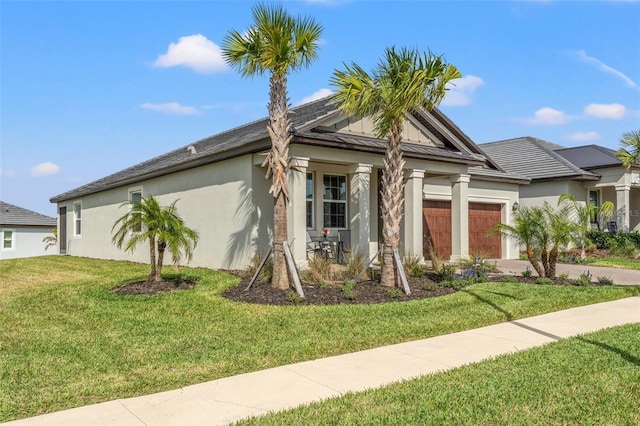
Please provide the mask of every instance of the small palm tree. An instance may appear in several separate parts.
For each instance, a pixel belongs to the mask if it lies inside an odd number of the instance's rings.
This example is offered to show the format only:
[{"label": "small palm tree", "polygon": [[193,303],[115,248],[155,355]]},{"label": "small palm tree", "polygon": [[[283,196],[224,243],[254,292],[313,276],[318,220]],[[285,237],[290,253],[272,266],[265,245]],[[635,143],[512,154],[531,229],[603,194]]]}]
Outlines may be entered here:
[{"label": "small palm tree", "polygon": [[570,216],[571,208],[564,207],[557,210],[554,210],[549,203],[545,202],[543,209],[545,217],[545,225],[542,230],[548,235],[548,244],[545,272],[545,277],[550,278],[555,278],[557,261],[560,250],[564,250],[571,242],[577,226],[575,222]]},{"label": "small palm tree", "polygon": [[573,213],[576,224],[573,234],[574,240],[580,249],[582,259],[586,259],[586,245],[592,243],[588,237],[591,227],[591,223],[595,220],[604,219],[606,220],[613,215],[615,207],[613,203],[609,201],[605,202],[600,206],[589,203],[578,202],[572,194],[566,193],[560,196],[558,202],[559,207],[565,206],[570,209]]},{"label": "small palm tree", "polygon": [[222,42],[223,57],[228,64],[239,71],[243,77],[251,77],[268,73],[270,77],[269,102],[268,106],[269,120],[267,128],[272,144],[271,149],[261,166],[267,167],[267,176],[272,182],[269,192],[274,196],[274,261],[272,284],[275,288],[288,289],[290,285],[282,245],[288,238],[286,205],[289,201],[287,177],[290,166],[289,150],[291,122],[289,115],[289,103],[287,91],[287,76],[290,70],[297,70],[308,66],[316,59],[322,27],[309,17],[301,18],[293,18],[280,6],[268,6],[260,4],[253,7],[253,25],[244,33],[232,29]]},{"label": "small palm tree", "polygon": [[539,235],[539,228],[541,227],[542,211],[539,207],[533,207],[521,206],[515,211],[512,225],[500,223],[495,225],[494,232],[504,235],[514,240],[515,243],[525,247],[527,259],[540,277],[542,277],[546,274],[538,261],[540,255],[541,249],[538,243]]},{"label": "small palm tree", "polygon": [[52,228],[51,231],[52,235],[49,235],[43,238],[42,242],[45,243],[45,252],[49,247],[56,246],[58,237],[57,232],[57,228]]},{"label": "small palm tree", "polygon": [[640,129],[638,130],[631,131],[624,133],[620,142],[623,147],[618,150],[617,155],[624,167],[628,169],[632,167],[640,167]]},{"label": "small palm tree", "polygon": [[187,227],[183,219],[178,215],[176,206],[177,200],[167,207],[163,209],[153,196],[150,195],[138,202],[130,201],[123,203],[121,207],[127,206],[130,210],[117,220],[112,227],[112,233],[117,228],[112,238],[112,242],[119,248],[124,248],[125,251],[133,252],[139,244],[149,241],[149,249],[151,270],[146,283],[158,282],[162,280],[161,274],[164,261],[164,255],[167,249],[171,253],[173,263],[177,264],[183,258],[183,252],[188,263],[192,259],[193,251],[196,246],[199,237],[197,232]]},{"label": "small palm tree", "polygon": [[446,86],[450,81],[462,77],[458,69],[444,61],[443,57],[404,48],[399,51],[392,47],[386,49],[384,57],[370,74],[355,63],[346,66],[346,71],[335,70],[331,82],[337,89],[335,96],[341,110],[347,114],[373,117],[376,136],[387,141],[381,190],[383,233],[383,264],[380,283],[387,286],[395,286],[397,281],[396,272],[393,266],[393,249],[398,247],[400,238],[400,227],[403,214],[403,171],[404,163],[401,146],[403,125],[407,114],[420,109],[430,110],[438,105],[445,96]]}]

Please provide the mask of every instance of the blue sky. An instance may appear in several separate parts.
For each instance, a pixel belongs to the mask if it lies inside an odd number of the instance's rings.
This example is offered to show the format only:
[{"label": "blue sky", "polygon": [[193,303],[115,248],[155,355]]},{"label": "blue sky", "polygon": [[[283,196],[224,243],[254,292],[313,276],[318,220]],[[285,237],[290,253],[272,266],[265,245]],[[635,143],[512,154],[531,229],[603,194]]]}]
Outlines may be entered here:
[{"label": "blue sky", "polygon": [[[218,49],[229,29],[244,30],[251,24],[252,1],[45,1],[41,2],[2,0],[0,6],[1,26],[1,100],[0,200],[55,217],[56,209],[49,198],[122,169],[219,132],[266,116],[267,78],[244,79],[224,65]],[[289,13],[313,16],[324,28],[319,58],[311,67],[289,76],[289,95],[293,106],[331,91],[329,79],[335,69],[353,61],[370,71],[388,46],[409,47],[441,54],[463,74],[440,107],[476,144],[528,135],[567,146],[597,144],[617,149],[621,135],[640,126],[640,1],[409,1],[315,0],[283,2]]]}]

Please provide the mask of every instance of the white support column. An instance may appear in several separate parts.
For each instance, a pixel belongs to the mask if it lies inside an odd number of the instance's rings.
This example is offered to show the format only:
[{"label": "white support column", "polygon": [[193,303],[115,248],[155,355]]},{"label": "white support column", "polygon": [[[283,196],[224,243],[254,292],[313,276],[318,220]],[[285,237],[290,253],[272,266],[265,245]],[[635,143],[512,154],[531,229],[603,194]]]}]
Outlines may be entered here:
[{"label": "white support column", "polygon": [[468,225],[468,187],[471,177],[467,174],[461,174],[451,178],[452,186],[452,201],[451,205],[452,223],[452,250],[451,261],[458,261],[462,259],[468,258],[469,254]]},{"label": "white support column", "polygon": [[405,172],[406,182],[404,192],[404,207],[403,230],[401,244],[403,255],[417,256],[424,262],[423,251],[423,182],[425,171],[418,169],[412,169]]},{"label": "white support column", "polygon": [[289,245],[295,261],[299,265],[306,265],[306,173],[309,161],[309,158],[303,157],[291,157],[291,164],[298,170],[290,170],[288,176],[288,180],[290,195],[290,203],[287,207],[287,215],[288,237]]},{"label": "white support column", "polygon": [[368,259],[370,255],[369,250],[370,244],[370,216],[371,212],[370,193],[372,164],[353,164],[348,168],[350,186],[349,207],[349,227],[351,231],[351,235],[352,253],[361,255]]},{"label": "white support column", "polygon": [[630,216],[630,191],[631,189],[630,185],[623,184],[621,185],[615,185],[616,193],[616,211],[617,229],[620,231],[629,232]]}]

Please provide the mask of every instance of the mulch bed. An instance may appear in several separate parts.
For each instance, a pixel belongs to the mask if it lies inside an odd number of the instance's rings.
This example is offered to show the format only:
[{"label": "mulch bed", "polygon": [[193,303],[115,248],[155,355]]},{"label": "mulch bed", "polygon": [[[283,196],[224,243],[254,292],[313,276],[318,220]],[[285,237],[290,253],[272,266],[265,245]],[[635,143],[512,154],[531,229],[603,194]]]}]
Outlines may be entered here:
[{"label": "mulch bed", "polygon": [[[297,293],[292,289],[283,291],[273,288],[270,283],[262,282],[256,282],[250,289],[246,290],[250,280],[238,271],[225,271],[236,275],[242,279],[239,284],[223,292],[222,296],[233,301],[257,304],[274,305],[323,305],[346,304],[370,304],[394,302],[401,302],[443,296],[457,292],[463,287],[450,287],[441,285],[438,275],[430,271],[423,277],[408,277],[411,294],[407,295],[399,288],[393,289],[383,286],[377,281],[365,281],[357,282],[350,293],[343,291],[343,281],[323,286],[303,281],[302,286],[305,298],[301,299],[297,297]],[[154,283],[147,283],[143,281],[127,283],[111,289],[113,293],[120,295],[153,295],[175,291],[192,289],[197,285],[197,281],[179,278],[173,278]],[[526,277],[514,275],[489,274],[488,281],[498,282],[507,280],[527,284],[536,284],[537,277]],[[575,285],[573,280],[569,279],[556,278],[551,282],[555,285]],[[602,285],[597,282],[592,282],[591,285]]]},{"label": "mulch bed", "polygon": [[145,281],[141,281],[124,284],[111,289],[112,292],[118,295],[151,295],[182,290],[186,290],[194,288],[198,281],[193,280],[178,278],[173,279],[163,279],[162,281],[153,283],[148,283]]}]

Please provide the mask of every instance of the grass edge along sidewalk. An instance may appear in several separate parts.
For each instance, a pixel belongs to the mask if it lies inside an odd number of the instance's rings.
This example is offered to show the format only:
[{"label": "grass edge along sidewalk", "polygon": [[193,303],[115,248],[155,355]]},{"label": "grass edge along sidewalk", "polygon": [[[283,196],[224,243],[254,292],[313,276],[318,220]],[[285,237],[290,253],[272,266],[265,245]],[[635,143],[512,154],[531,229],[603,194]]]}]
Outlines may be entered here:
[{"label": "grass edge along sidewalk", "polygon": [[505,355],[448,371],[361,392],[355,392],[281,412],[239,421],[236,426],[259,426],[304,424],[309,425],[331,424],[336,425],[440,425],[445,424],[468,425],[516,425],[549,424],[577,425],[588,424],[640,424],[640,414],[637,407],[640,387],[640,324],[628,324],[566,339],[513,354]]}]

